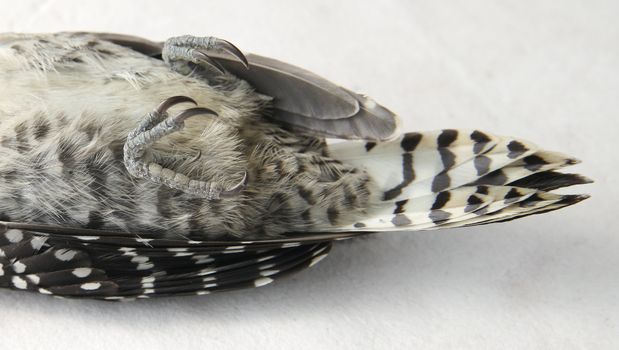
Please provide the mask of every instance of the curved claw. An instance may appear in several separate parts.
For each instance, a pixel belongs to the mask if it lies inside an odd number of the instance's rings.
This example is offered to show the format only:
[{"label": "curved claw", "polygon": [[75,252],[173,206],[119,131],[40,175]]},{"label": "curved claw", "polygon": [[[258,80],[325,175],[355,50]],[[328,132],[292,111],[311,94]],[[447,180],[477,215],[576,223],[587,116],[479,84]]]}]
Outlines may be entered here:
[{"label": "curved claw", "polygon": [[191,53],[194,57],[194,58],[209,66],[223,74],[225,73],[225,69],[219,63],[214,60],[204,52],[203,52],[199,50],[195,50]]},{"label": "curved claw", "polygon": [[155,109],[155,113],[157,113],[161,114],[167,111],[168,109],[177,104],[187,102],[197,105],[197,102],[191,98],[186,96],[174,96],[169,98],[168,98],[161,102]]},{"label": "curved claw", "polygon": [[[151,150],[152,156],[148,163],[145,156],[147,148],[163,137],[183,129],[185,120],[196,115],[206,114],[218,116],[217,112],[207,108],[197,107],[187,109],[174,116],[169,116],[166,111],[174,105],[185,102],[197,104],[192,98],[185,96],[173,96],[160,103],[153,112],[147,114],[136,129],[132,130],[129,134],[123,148],[123,160],[125,167],[132,176],[140,178],[146,178],[156,183],[160,184],[211,200],[222,197],[231,197],[237,195],[244,189],[247,182],[247,172],[244,173],[242,181],[228,190],[222,190],[223,186],[218,183],[195,180],[170,168],[166,168],[164,164],[176,164],[179,158]],[[195,162],[201,157],[202,153],[199,149],[196,155],[188,162]]]},{"label": "curved claw", "polygon": [[197,153],[189,162],[189,163],[193,163],[197,161],[201,157],[202,153],[201,149],[200,151],[199,149]]},{"label": "curved claw", "polygon": [[249,64],[247,59],[243,53],[236,46],[230,42],[226,40],[217,38],[216,43],[220,49],[221,49],[236,58],[243,64],[246,69],[249,69]]},{"label": "curved claw", "polygon": [[225,191],[223,191],[218,195],[221,197],[227,198],[235,196],[239,194],[245,189],[248,179],[247,175],[247,171],[245,171],[244,174],[243,179],[237,184],[231,188]]},{"label": "curved claw", "polygon": [[196,115],[207,114],[218,116],[218,114],[214,111],[210,109],[201,107],[194,107],[196,108],[192,108],[185,110],[177,115],[171,118],[174,123],[179,124],[183,122],[188,118]]}]

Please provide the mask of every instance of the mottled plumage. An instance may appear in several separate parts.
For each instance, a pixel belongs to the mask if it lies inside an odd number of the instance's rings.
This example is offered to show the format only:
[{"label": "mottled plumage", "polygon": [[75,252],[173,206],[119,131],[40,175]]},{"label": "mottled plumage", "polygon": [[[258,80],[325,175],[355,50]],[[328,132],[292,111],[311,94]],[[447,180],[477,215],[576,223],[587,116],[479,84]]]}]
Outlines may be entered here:
[{"label": "mottled plumage", "polygon": [[[107,34],[65,33],[47,35],[4,34],[0,36],[0,221],[0,286],[64,296],[116,299],[165,295],[196,294],[261,285],[312,264],[326,255],[333,240],[353,237],[367,232],[430,229],[490,223],[557,209],[580,201],[586,196],[550,194],[554,188],[589,182],[581,176],[554,171],[577,160],[541,149],[521,140],[499,137],[475,130],[447,130],[399,135],[397,116],[368,98],[351,92],[296,67],[255,55],[243,56],[233,45],[215,38],[174,37],[163,45],[137,38]],[[325,137],[349,138],[346,142],[327,143]]]}]

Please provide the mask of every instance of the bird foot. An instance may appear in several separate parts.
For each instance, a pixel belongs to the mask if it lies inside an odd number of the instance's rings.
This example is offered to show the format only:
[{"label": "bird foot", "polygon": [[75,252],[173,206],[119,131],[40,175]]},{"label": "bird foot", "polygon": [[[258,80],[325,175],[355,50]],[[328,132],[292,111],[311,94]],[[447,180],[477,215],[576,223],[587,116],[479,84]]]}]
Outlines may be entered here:
[{"label": "bird foot", "polygon": [[235,46],[231,43],[225,40],[213,37],[197,37],[185,36],[174,37],[166,40],[163,47],[162,54],[163,60],[176,70],[182,70],[185,65],[180,65],[174,64],[180,61],[185,62],[189,61],[199,65],[206,66],[222,73],[226,70],[214,59],[210,56],[214,53],[231,55],[247,68],[249,67],[248,61],[242,52]]},{"label": "bird foot", "polygon": [[[219,183],[192,179],[186,175],[165,167],[165,159],[173,156],[150,150],[150,146],[163,137],[179,131],[183,129],[187,118],[197,115],[208,115],[217,116],[216,112],[206,108],[196,107],[187,109],[176,115],[170,117],[166,110],[175,105],[181,103],[189,103],[198,104],[192,99],[185,96],[175,96],[165,100],[151,112],[147,114],[136,128],[130,132],[124,146],[124,165],[131,175],[140,178],[145,178],[156,183],[165,185],[171,188],[177,189],[193,195],[211,200],[238,195],[244,189],[247,179],[246,171],[242,180],[233,187],[226,189]],[[199,158],[199,154],[193,158]]]}]

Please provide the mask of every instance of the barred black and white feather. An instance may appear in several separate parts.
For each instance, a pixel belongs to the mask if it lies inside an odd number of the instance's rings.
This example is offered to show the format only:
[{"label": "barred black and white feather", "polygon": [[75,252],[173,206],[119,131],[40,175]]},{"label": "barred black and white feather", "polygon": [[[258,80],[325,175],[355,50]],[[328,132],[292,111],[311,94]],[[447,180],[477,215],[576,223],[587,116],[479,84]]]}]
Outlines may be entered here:
[{"label": "barred black and white feather", "polygon": [[559,153],[542,150],[530,143],[512,138],[499,137],[476,130],[444,130],[436,132],[404,134],[399,140],[381,143],[369,142],[350,142],[336,143],[329,148],[331,155],[336,159],[366,171],[382,192],[382,198],[369,208],[364,219],[350,225],[337,228],[336,231],[372,231],[419,230],[476,225],[509,220],[514,218],[561,208],[586,199],[587,195],[562,195],[548,192],[557,188],[588,183],[589,179],[579,175],[556,172],[559,168],[579,163],[576,159]]}]

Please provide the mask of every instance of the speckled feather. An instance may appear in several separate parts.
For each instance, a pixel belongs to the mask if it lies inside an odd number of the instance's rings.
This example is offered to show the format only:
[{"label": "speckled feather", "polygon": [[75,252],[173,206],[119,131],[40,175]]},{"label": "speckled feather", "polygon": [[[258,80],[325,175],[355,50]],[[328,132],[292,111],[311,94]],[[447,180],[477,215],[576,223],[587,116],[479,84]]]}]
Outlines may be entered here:
[{"label": "speckled feather", "polygon": [[[519,139],[500,137],[476,130],[446,130],[398,135],[398,117],[370,99],[341,88],[299,68],[259,56],[248,55],[250,70],[241,70],[236,62],[219,55],[220,64],[236,74],[216,72],[199,64],[176,62],[170,65],[159,58],[160,44],[130,37],[81,33],[36,35],[6,34],[0,36],[0,221],[0,286],[60,296],[118,300],[174,295],[199,294],[263,285],[316,263],[328,253],[333,241],[373,232],[423,230],[494,223],[561,208],[578,202],[587,196],[549,193],[556,188],[590,182],[582,176],[556,171],[577,161],[571,157],[547,151]],[[173,96],[186,96],[217,114],[217,118],[191,117],[181,130],[164,137],[152,146],[153,151],[168,152],[161,164],[191,178],[232,186],[247,172],[247,183],[239,195],[212,200],[134,175],[127,170],[123,150],[127,137],[159,103]],[[170,116],[192,106],[186,103],[171,107]],[[358,141],[328,142],[324,138],[333,135]],[[341,118],[335,111],[349,111]],[[270,77],[282,84],[268,83]]]}]

